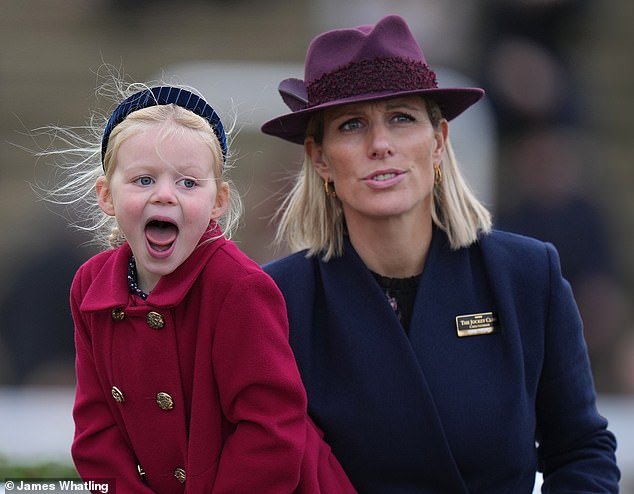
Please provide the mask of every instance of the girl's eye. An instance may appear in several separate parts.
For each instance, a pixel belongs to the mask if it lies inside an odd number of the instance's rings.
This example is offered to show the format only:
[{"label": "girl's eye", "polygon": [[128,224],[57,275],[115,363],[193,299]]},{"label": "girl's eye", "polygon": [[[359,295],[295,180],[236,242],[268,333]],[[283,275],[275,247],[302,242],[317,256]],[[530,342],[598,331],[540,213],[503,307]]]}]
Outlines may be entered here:
[{"label": "girl's eye", "polygon": [[136,179],[135,182],[140,185],[145,186],[151,185],[153,183],[153,179],[151,177],[147,176],[143,176]]},{"label": "girl's eye", "polygon": [[177,183],[188,189],[194,188],[197,184],[197,180],[190,178],[184,178],[182,179]]}]

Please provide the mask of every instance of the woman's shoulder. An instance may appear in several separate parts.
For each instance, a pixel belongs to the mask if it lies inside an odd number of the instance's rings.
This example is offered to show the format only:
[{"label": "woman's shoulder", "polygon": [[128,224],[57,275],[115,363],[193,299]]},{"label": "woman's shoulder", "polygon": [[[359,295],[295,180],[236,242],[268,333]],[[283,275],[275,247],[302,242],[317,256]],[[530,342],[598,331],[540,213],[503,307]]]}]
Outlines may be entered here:
[{"label": "woman's shoulder", "polygon": [[319,261],[319,257],[312,256],[312,257],[307,256],[307,251],[300,251],[272,261],[263,266],[264,271],[272,278],[288,300],[291,297],[303,297],[312,292],[315,281],[315,275],[316,265]]},{"label": "woman's shoulder", "polygon": [[278,277],[293,276],[296,274],[302,273],[303,274],[311,269],[314,263],[316,258],[307,256],[307,252],[304,250],[270,261],[263,265],[263,269],[274,278]]},{"label": "woman's shoulder", "polygon": [[535,238],[500,230],[493,230],[489,233],[481,236],[478,241],[485,262],[489,270],[496,272],[499,277],[511,276],[516,281],[520,279],[526,281],[531,280],[542,283],[546,280],[551,279],[553,275],[561,276],[561,271],[559,254],[553,244]]},{"label": "woman's shoulder", "polygon": [[519,234],[501,230],[493,229],[488,234],[483,234],[479,237],[478,243],[484,251],[491,251],[499,255],[511,255],[514,259],[520,255],[535,256],[542,257],[550,251],[555,251],[554,246],[547,242],[531,237]]}]

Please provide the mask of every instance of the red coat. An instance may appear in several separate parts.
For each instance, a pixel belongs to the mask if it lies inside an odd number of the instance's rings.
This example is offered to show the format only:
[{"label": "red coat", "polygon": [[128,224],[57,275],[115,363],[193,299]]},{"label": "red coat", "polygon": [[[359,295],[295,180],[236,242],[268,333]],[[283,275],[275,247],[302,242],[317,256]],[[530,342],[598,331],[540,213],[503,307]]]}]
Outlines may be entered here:
[{"label": "red coat", "polygon": [[146,301],[130,294],[126,274],[131,251],[128,245],[96,255],[78,270],[71,289],[71,306],[74,318],[77,355],[77,393],[73,412],[76,428],[72,454],[78,471],[84,479],[116,478],[117,493],[275,493],[355,492],[346,476],[306,414],[306,397],[288,340],[288,325],[282,296],[270,278],[232,243],[222,238],[202,245],[173,273],[162,278]]}]

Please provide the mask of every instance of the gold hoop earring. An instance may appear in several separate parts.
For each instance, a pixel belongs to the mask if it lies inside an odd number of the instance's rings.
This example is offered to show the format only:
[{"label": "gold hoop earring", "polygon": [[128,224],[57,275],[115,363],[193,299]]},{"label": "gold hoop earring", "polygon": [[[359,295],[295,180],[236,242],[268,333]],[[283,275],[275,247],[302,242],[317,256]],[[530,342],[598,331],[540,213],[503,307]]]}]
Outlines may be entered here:
[{"label": "gold hoop earring", "polygon": [[440,164],[435,164],[434,167],[434,181],[435,185],[441,185],[443,181],[443,177],[441,167],[440,169]]},{"label": "gold hoop earring", "polygon": [[[335,198],[336,196],[336,192],[334,189],[334,182],[330,181],[330,177],[327,177],[324,181],[324,188],[326,196],[329,197]],[[331,190],[330,191],[329,184],[333,184],[333,189]]]}]

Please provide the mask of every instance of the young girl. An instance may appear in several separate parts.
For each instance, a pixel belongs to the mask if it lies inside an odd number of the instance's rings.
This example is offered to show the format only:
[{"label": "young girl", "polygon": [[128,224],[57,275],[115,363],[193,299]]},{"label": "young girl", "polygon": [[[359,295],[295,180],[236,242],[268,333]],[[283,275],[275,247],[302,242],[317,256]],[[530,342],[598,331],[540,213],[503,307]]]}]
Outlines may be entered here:
[{"label": "young girl", "polygon": [[232,197],[226,177],[228,153],[224,126],[215,111],[200,96],[174,86],[146,87],[123,100],[109,117],[99,145],[74,149],[72,156],[87,152],[88,158],[69,168],[72,179],[48,197],[55,202],[76,192],[82,197],[95,197],[80,191],[88,184],[96,193],[94,231],[109,230],[111,247],[90,259],[78,270],[71,288],[71,307],[75,324],[77,388],[73,414],[76,428],[71,454],[82,479],[115,478],[118,493],[232,492],[236,493],[355,492],[306,413],[306,397],[288,340],[288,328],[283,298],[271,279],[224,236],[236,223],[239,201]]}]

